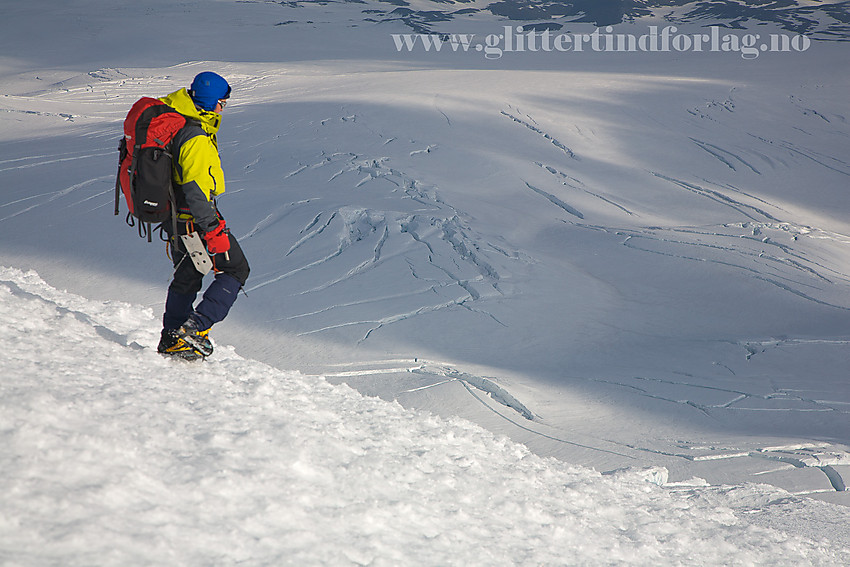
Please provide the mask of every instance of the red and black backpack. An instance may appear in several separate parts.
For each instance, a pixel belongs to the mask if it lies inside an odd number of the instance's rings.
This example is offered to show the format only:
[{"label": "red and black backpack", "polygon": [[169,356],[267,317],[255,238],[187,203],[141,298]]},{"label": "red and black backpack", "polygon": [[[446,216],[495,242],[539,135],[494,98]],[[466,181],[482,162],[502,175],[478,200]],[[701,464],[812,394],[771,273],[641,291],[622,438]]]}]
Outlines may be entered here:
[{"label": "red and black backpack", "polygon": [[175,207],[172,183],[172,140],[177,132],[187,124],[187,118],[158,99],[143,97],[133,105],[124,122],[124,136],[119,144],[119,166],[115,190],[115,215],[119,215],[119,192],[123,194],[129,209],[126,221],[133,227],[138,220],[139,234],[151,241],[151,224],[164,222]]}]

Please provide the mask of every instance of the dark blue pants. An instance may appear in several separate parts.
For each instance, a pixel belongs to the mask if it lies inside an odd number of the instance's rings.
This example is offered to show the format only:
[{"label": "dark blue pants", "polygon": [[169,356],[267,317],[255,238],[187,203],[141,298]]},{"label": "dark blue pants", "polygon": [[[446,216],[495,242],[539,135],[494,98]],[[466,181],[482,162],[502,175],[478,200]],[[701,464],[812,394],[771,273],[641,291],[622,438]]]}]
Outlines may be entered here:
[{"label": "dark blue pants", "polygon": [[172,238],[171,243],[171,250],[175,268],[174,276],[168,290],[163,321],[163,329],[177,329],[191,316],[198,322],[200,330],[205,330],[225,318],[236,299],[238,292],[246,282],[250,271],[249,265],[235,237],[229,234],[230,248],[227,254],[222,253],[212,256],[216,276],[203,295],[201,302],[195,308],[193,305],[203,285],[203,275],[198,272],[191,261],[180,238]]}]

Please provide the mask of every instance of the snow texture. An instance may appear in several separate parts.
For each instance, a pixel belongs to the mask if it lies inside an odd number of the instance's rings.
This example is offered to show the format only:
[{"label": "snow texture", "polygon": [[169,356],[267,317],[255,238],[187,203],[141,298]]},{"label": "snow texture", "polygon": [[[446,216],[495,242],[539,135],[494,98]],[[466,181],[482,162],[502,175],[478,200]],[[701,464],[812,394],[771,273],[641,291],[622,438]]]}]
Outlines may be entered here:
[{"label": "snow texture", "polygon": [[0,484],[0,557],[4,565],[289,564],[417,565],[618,564],[788,565],[838,563],[850,556],[829,546],[737,520],[735,509],[790,497],[770,487],[755,485],[717,493],[700,486],[677,490],[663,488],[667,473],[662,469],[624,471],[609,475],[531,454],[526,448],[461,419],[444,419],[357,394],[353,390],[242,358],[223,345],[207,364],[167,360],[145,345],[154,342],[159,327],[151,310],[119,302],[96,302],[49,287],[34,272],[0,269],[0,315],[5,322],[0,339],[5,359],[0,394],[0,467],[4,472]]},{"label": "snow texture", "polygon": [[[68,0],[60,3],[6,3],[0,25],[0,353],[0,565],[165,564],[705,564],[847,564],[850,493],[850,385],[847,380],[850,306],[850,132],[846,104],[850,83],[844,8],[840,2],[767,3],[637,2],[627,14],[559,2],[518,4],[515,22],[499,15],[510,3],[357,0],[318,2]],[[252,265],[251,277],[227,320],[212,329],[217,351],[205,366],[177,364],[153,353],[171,266],[162,245],[145,243],[112,212],[120,123],[137,98],[172,93],[205,69],[219,72],[234,86],[218,137],[228,187],[218,204]],[[392,35],[419,31],[486,36],[514,24],[566,33],[591,33],[601,17],[627,18],[613,31],[638,35],[674,23],[684,35],[720,24],[724,34],[812,34],[809,50],[761,53],[755,60],[721,52],[514,52],[490,61],[478,50],[398,51]]]}]

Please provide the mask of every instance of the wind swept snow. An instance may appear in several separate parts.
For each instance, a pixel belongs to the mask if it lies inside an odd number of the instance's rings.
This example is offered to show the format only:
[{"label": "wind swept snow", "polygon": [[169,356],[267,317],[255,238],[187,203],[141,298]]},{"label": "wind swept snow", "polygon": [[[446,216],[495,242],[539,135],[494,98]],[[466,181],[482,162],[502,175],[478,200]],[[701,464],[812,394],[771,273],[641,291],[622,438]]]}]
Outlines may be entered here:
[{"label": "wind swept snow", "polygon": [[[803,16],[813,37],[785,51],[764,50],[755,60],[722,51],[618,52],[507,51],[496,61],[478,50],[398,51],[393,36],[416,29],[484,38],[521,23],[532,33],[593,33],[594,25],[545,8],[541,21],[503,19],[483,1],[365,0],[315,2],[66,0],[45,11],[41,3],[9,3],[0,25],[0,257],[3,309],[0,416],[0,564],[158,563],[497,564],[502,563],[847,564],[850,493],[850,387],[846,375],[850,339],[850,122],[846,111],[850,80],[846,40],[846,5],[834,0],[745,9],[744,2],[682,2],[613,26],[614,34],[640,35],[676,23],[679,33],[764,34],[794,34]],[[112,214],[117,143],[128,108],[141,96],[165,96],[207,69],[221,73],[234,88],[218,136],[228,188],[218,203],[251,262],[252,274],[230,317],[212,330],[219,347],[206,366],[178,365],[152,353],[171,267],[162,246],[145,243]],[[139,50],[157,29],[157,50]]]},{"label": "wind swept snow", "polygon": [[34,273],[4,268],[0,269],[0,347],[5,357],[0,393],[0,563],[10,566],[192,564],[511,565],[518,564],[753,565],[837,564],[850,559],[848,552],[775,530],[751,526],[737,515],[755,505],[791,499],[787,493],[756,485],[718,491],[699,486],[665,488],[665,469],[623,471],[608,475],[531,454],[527,449],[460,419],[442,419],[358,394],[352,390],[241,358],[229,347],[220,345],[208,364],[166,360],[149,347],[159,329],[151,310],[116,302],[96,302],[51,288]]}]

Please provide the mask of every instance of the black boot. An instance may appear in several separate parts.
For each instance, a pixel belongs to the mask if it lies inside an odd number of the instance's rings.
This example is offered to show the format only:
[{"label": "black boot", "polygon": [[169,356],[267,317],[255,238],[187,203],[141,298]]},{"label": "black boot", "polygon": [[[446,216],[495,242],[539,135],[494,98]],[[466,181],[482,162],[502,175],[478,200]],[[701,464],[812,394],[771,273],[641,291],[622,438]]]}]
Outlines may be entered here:
[{"label": "black boot", "polygon": [[177,337],[183,342],[196,351],[204,357],[210,356],[213,352],[213,346],[208,336],[210,329],[200,330],[198,322],[194,318],[190,316],[176,332]]},{"label": "black boot", "polygon": [[167,356],[171,356],[185,360],[191,361],[204,359],[204,355],[199,351],[191,346],[180,337],[175,329],[163,329],[157,351],[162,354]]}]

